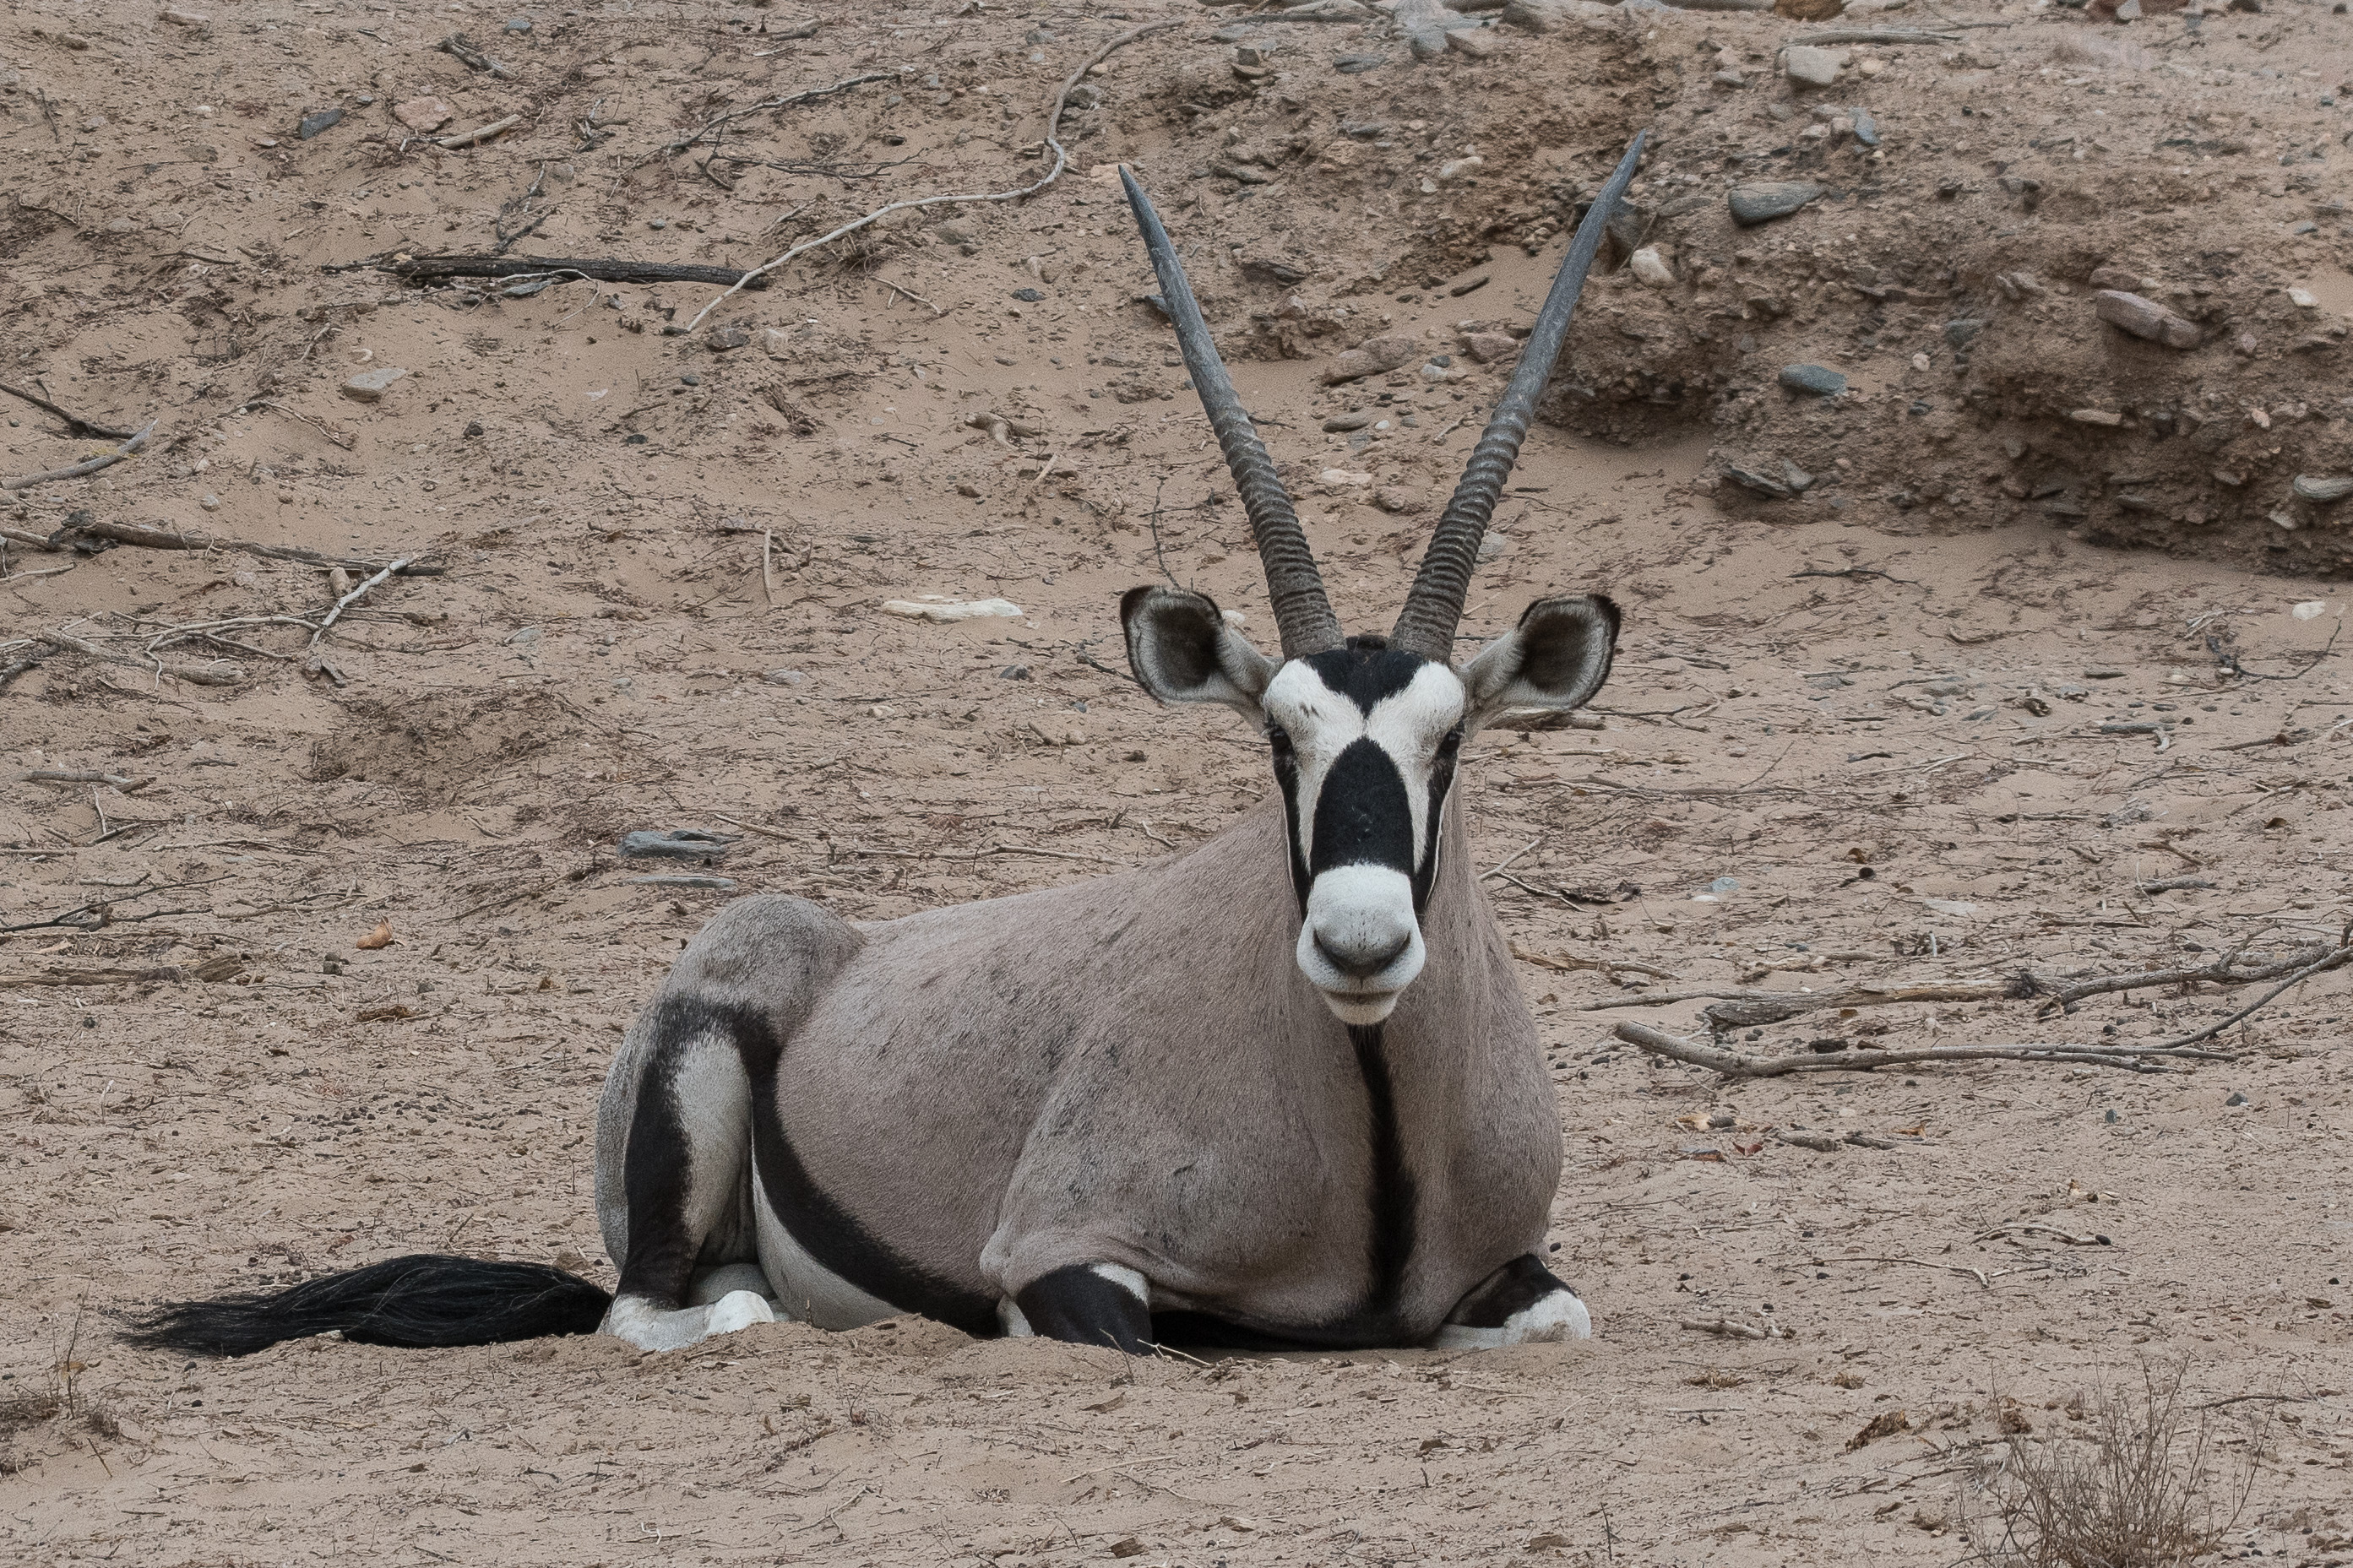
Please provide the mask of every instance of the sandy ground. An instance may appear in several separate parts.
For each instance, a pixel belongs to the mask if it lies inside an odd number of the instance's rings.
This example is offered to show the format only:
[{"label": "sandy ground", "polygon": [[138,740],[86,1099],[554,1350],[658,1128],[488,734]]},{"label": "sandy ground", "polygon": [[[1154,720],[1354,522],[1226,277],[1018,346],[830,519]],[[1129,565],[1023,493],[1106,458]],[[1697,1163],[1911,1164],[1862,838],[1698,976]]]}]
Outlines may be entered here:
[{"label": "sandy ground", "polygon": [[[1744,235],[1672,193],[1738,176],[1707,138],[1863,189],[1857,148],[1773,140],[1816,121],[1773,77],[1778,18],[1672,14],[1419,64],[1379,28],[1271,23],[1272,76],[1238,77],[1222,12],[1113,54],[1075,121],[1073,171],[1037,199],[881,225],[669,337],[719,291],[707,284],[425,291],[322,264],[492,243],[544,213],[521,253],[749,265],[894,196],[1034,181],[1040,105],[1097,44],[1165,12],[1040,6],[840,15],[644,7],[502,11],[219,3],[202,27],[124,6],[13,8],[0,24],[6,380],[117,428],[161,416],[155,448],[104,473],[13,493],[0,668],[60,628],[135,661],[54,654],[0,693],[0,1102],[11,1200],[0,1211],[0,1540],[18,1563],[936,1563],[1956,1562],[1964,1482],[2010,1419],[2063,1436],[2077,1394],[2179,1364],[2213,1426],[2218,1488],[2272,1411],[2232,1554],[2353,1562],[2347,972],[2314,979],[2220,1037],[2232,1058],[2158,1075],[2000,1063],[1729,1083],[1612,1042],[1620,1018],[1697,1033],[1695,990],[1891,985],[2135,972],[2337,941],[2353,912],[2353,680],[2337,521],[2279,498],[2347,444],[2334,347],[2292,348],[2353,310],[2342,231],[2290,221],[2344,195],[2346,20],[2310,4],[2116,28],[2024,12],[1855,82],[1891,128],[1876,188]],[[1269,787],[1260,744],[1228,717],[1154,710],[1121,668],[1115,595],[1166,573],[1268,626],[1258,568],[1102,166],[1127,157],[1153,180],[1353,626],[1382,628],[1501,376],[1459,334],[1525,322],[1588,190],[1638,122],[1665,132],[1647,190],[1683,292],[1601,280],[1507,501],[1465,627],[1491,635],[1540,592],[1605,588],[1629,610],[1600,728],[1486,734],[1459,785],[1554,1063],[1567,1163],[1551,1236],[1599,1331],[1574,1348],[1145,1362],[897,1321],[839,1337],[781,1324],[659,1358],[592,1339],[432,1354],[311,1341],[236,1363],[187,1364],[115,1346],[108,1313],[163,1297],[275,1284],[408,1249],[559,1260],[610,1282],[586,1198],[592,1097],[624,1021],[725,892],[645,883],[619,833],[689,825],[744,835],[717,874],[874,920],[1183,852]],[[2024,1002],[1888,1005],[1733,1034],[1742,1049],[2165,1038],[2223,1017],[2250,994],[2175,985],[2099,998],[2058,1019]],[[382,584],[311,647],[334,593],[319,569],[241,550],[45,552],[24,542],[91,520],[447,567]],[[2190,274],[2209,251],[2199,349],[2114,348],[2083,315],[2095,264]],[[2097,137],[2108,172],[2039,144],[2096,111],[2147,126],[2234,114],[2240,154]],[[908,76],[734,123],[714,176],[662,144],[765,99],[904,66]],[[12,401],[0,472],[31,474],[110,447]],[[522,113],[503,141],[443,151],[387,113],[430,94],[459,131]],[[1825,478],[1799,500],[1763,503],[1722,479],[1767,449]],[[1382,332],[1426,342],[1394,374],[1324,386],[1335,353]],[[2059,158],[2042,187],[2116,205],[2010,207],[1993,165]],[[922,596],[1010,599],[1021,616],[934,625],[880,612]],[[1772,376],[1801,358],[1852,375],[1840,405],[1799,404]],[[2168,213],[2116,216],[2168,157],[2203,159]],[[432,46],[460,26],[513,74],[489,79]],[[1970,360],[1942,325],[1968,292],[1991,319]],[[1996,240],[2045,285],[2013,300],[1990,282]],[[158,679],[138,650],[199,625],[160,653],[233,680]],[[2071,419],[2098,374],[2130,426]],[[408,372],[371,404],[337,388],[385,366]],[[1731,1340],[1683,1325],[1723,1320],[1789,1336]]]}]

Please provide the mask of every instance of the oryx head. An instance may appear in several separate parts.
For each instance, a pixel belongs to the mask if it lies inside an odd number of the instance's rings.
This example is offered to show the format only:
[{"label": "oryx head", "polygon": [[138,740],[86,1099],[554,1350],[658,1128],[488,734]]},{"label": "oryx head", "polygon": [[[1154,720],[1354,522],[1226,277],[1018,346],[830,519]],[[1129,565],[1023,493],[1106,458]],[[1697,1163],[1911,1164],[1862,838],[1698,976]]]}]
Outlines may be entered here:
[{"label": "oryx head", "polygon": [[1529,605],[1514,629],[1458,665],[1454,638],[1482,534],[1524,439],[1611,211],[1632,175],[1643,142],[1639,136],[1583,219],[1504,395],[1436,529],[1402,612],[1389,636],[1345,637],[1333,613],[1296,512],[1220,362],[1170,240],[1138,183],[1122,172],[1187,365],[1244,502],[1267,578],[1282,657],[1269,658],[1232,628],[1208,596],[1177,588],[1137,587],[1123,598],[1122,616],[1132,668],[1141,685],[1162,701],[1223,702],[1263,727],[1288,810],[1292,879],[1303,911],[1296,962],[1343,1023],[1368,1026],[1385,1018],[1425,962],[1419,920],[1437,870],[1440,826],[1462,738],[1511,710],[1577,708],[1591,699],[1607,677],[1620,620],[1615,605],[1601,595],[1543,598]]}]

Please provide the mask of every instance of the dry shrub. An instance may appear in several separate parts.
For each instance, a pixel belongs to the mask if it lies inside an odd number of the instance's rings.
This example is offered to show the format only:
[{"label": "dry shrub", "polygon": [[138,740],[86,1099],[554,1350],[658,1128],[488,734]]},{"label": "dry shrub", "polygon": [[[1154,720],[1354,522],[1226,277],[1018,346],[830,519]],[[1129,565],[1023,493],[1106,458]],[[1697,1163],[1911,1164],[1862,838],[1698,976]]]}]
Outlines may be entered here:
[{"label": "dry shrub", "polygon": [[0,1476],[17,1474],[31,1461],[17,1448],[16,1439],[27,1431],[52,1421],[79,1418],[93,1424],[112,1422],[111,1414],[90,1401],[79,1386],[78,1377],[86,1368],[79,1354],[85,1314],[78,1310],[62,1341],[53,1345],[55,1353],[39,1384],[0,1399]]},{"label": "dry shrub", "polygon": [[2079,1403],[2081,1424],[2052,1423],[2041,1442],[2019,1434],[1966,1488],[1960,1514],[1981,1560],[1996,1568],[2179,1568],[2213,1551],[2242,1515],[2259,1468],[2263,1433],[2260,1423],[2249,1437],[2243,1459],[2226,1460],[2212,1411],[2194,1408],[2183,1398],[2184,1365],[2164,1371],[2144,1367],[2139,1388],[2123,1387]]}]

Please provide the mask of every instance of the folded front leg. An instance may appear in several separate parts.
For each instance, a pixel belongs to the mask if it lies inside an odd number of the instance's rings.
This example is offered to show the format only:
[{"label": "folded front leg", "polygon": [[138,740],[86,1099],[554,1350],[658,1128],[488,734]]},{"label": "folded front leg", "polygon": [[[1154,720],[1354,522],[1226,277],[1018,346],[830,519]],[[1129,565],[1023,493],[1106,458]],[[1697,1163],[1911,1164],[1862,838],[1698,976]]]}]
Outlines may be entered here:
[{"label": "folded front leg", "polygon": [[1003,1315],[1008,1335],[1033,1335],[1084,1344],[1108,1346],[1129,1354],[1144,1354],[1152,1342],[1148,1281],[1137,1271],[1116,1264],[1098,1263],[1091,1265],[1071,1265],[1050,1271],[1018,1289]]},{"label": "folded front leg", "polygon": [[1532,1254],[1524,1254],[1493,1273],[1460,1300],[1430,1343],[1436,1349],[1491,1348],[1527,1342],[1547,1342],[1591,1336],[1590,1316],[1584,1303]]}]

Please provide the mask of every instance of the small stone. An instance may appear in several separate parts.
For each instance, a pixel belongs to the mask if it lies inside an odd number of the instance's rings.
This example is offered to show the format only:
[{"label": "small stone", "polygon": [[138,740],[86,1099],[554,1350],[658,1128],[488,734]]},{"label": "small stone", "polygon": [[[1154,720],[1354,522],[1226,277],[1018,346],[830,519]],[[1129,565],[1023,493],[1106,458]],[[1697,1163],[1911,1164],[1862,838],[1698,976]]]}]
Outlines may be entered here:
[{"label": "small stone", "polygon": [[1865,110],[1856,108],[1849,111],[1853,135],[1862,146],[1877,149],[1882,143],[1881,131],[1874,118]]},{"label": "small stone", "polygon": [[2332,504],[2353,496],[2353,476],[2328,476],[2299,475],[2294,479],[2292,489],[2297,498],[2318,504]]},{"label": "small stone", "polygon": [[2093,295],[2097,318],[2132,334],[2172,349],[2184,350],[2197,346],[2200,335],[2196,326],[2160,304],[2138,294],[2105,288]]},{"label": "small stone", "polygon": [[1504,41],[1489,28],[1453,29],[1446,34],[1448,47],[1472,59],[1488,59],[1495,58],[1504,52]]},{"label": "small stone", "polygon": [[1514,547],[1515,542],[1510,535],[1491,529],[1483,537],[1476,552],[1476,559],[1482,563],[1496,560],[1510,552]]},{"label": "small stone", "polygon": [[792,358],[790,334],[779,329],[768,328],[763,331],[763,342],[765,352],[772,358],[781,360]]},{"label": "small stone", "polygon": [[715,330],[710,334],[709,344],[714,351],[727,352],[748,345],[753,341],[749,330],[740,325],[727,325]]},{"label": "small stone", "polygon": [[1957,319],[1944,323],[1943,334],[1947,342],[1956,348],[1966,347],[1983,329],[1987,323],[1981,319]]},{"label": "small stone", "polygon": [[1725,477],[1740,486],[1767,499],[1789,499],[1794,492],[1780,479],[1743,467],[1727,464],[1724,469]]},{"label": "small stone", "polygon": [[2094,268],[2087,280],[2096,289],[2113,289],[2129,292],[2136,292],[2151,285],[2132,270],[2111,265],[2105,265]]},{"label": "small stone", "polygon": [[1427,60],[1437,58],[1447,51],[1446,33],[1435,27],[1422,27],[1408,33],[1408,42],[1410,52],[1417,60]]},{"label": "small stone", "polygon": [[410,129],[421,132],[428,132],[438,130],[454,116],[455,110],[452,105],[438,97],[422,96],[396,103],[392,111],[395,119]]},{"label": "small stone", "polygon": [[532,32],[533,25],[530,18],[519,16],[511,19],[505,26],[505,31],[510,34],[527,35]]},{"label": "small stone", "polygon": [[2073,422],[2102,427],[2120,427],[2125,421],[2121,413],[2095,408],[2082,408],[2071,411],[2069,417]]},{"label": "small stone", "polygon": [[1784,51],[1784,71],[1791,80],[1807,86],[1826,87],[1833,85],[1849,58],[1848,50],[1792,45]]},{"label": "small stone", "polygon": [[216,494],[208,492],[200,498],[199,504],[202,509],[207,511],[217,511],[222,504],[221,499]]},{"label": "small stone", "polygon": [[1503,8],[1502,20],[1540,34],[1577,26],[1598,31],[1614,31],[1622,26],[1624,15],[1617,6],[1592,3],[1588,0],[1508,0]]},{"label": "small stone", "polygon": [[1741,89],[1747,84],[1744,75],[1736,69],[1725,68],[1713,73],[1712,79],[1716,85],[1728,89]]},{"label": "small stone", "polygon": [[208,26],[210,21],[209,16],[166,5],[160,13],[161,18],[165,24],[186,27],[201,27]]},{"label": "small stone", "polygon": [[1393,485],[1381,488],[1376,490],[1372,499],[1375,506],[1384,512],[1394,514],[1407,513],[1418,510],[1423,503],[1423,495],[1419,490],[1409,486]]},{"label": "small stone", "polygon": [[1000,673],[999,679],[1008,680],[1029,681],[1033,678],[1029,667],[1020,664],[1015,664],[1005,668]]},{"label": "small stone", "polygon": [[806,683],[807,678],[803,671],[787,668],[780,668],[764,672],[761,679],[766,684],[788,687],[797,687]]},{"label": "small stone", "polygon": [[371,403],[377,401],[393,384],[409,374],[405,368],[386,366],[364,372],[348,379],[341,388],[344,395],[357,401]]},{"label": "small stone", "polygon": [[463,435],[470,438],[481,437],[486,429],[480,420],[470,420],[463,429]]},{"label": "small stone", "polygon": [[1752,226],[1792,215],[1821,196],[1824,188],[1810,181],[1780,181],[1746,184],[1733,187],[1728,194],[1728,205],[1734,220],[1742,226]]},{"label": "small stone", "polygon": [[1409,362],[1421,348],[1419,340],[1409,334],[1394,334],[1372,338],[1352,350],[1340,353],[1323,377],[1325,384],[1335,384],[1392,371]]},{"label": "small stone", "polygon": [[1639,281],[1651,288],[1671,288],[1676,281],[1674,273],[1656,247],[1646,246],[1634,251],[1630,259],[1630,268]]},{"label": "small stone", "polygon": [[1475,174],[1484,167],[1484,159],[1475,154],[1450,161],[1440,164],[1437,172],[1439,180],[1451,181]]},{"label": "small stone", "polygon": [[1381,54],[1360,54],[1339,55],[1334,61],[1335,69],[1342,74],[1365,74],[1388,64],[1388,57]]},{"label": "small stone", "polygon": [[2244,1107],[2250,1103],[2249,1098],[2242,1092],[2234,1091],[2223,1101],[2226,1108]]},{"label": "small stone", "polygon": [[1507,333],[1493,331],[1470,331],[1462,339],[1465,349],[1474,360],[1483,363],[1494,362],[1516,356],[1520,346],[1518,341]]},{"label": "small stone", "polygon": [[1857,63],[1857,68],[1860,74],[1867,78],[1876,77],[1885,69],[1886,61],[1877,58],[1864,58]]},{"label": "small stone", "polygon": [[1026,287],[1013,291],[1012,298],[1025,303],[1034,303],[1042,302],[1046,296],[1037,289]]},{"label": "small stone", "polygon": [[[2103,667],[2086,667],[2083,672],[2084,678],[2089,679],[2105,680],[2124,679],[2127,672],[2120,668]],[[2063,686],[2061,692],[2062,696],[2071,695]]]},{"label": "small stone", "polygon": [[1843,374],[1825,367],[1810,363],[1794,363],[1783,367],[1777,377],[1780,385],[1792,391],[1824,397],[1833,397],[1844,393],[1849,383]]},{"label": "small stone", "polygon": [[2316,296],[2305,289],[2291,287],[2286,291],[2290,302],[2299,308],[2306,310],[2314,310],[2318,307],[2319,301]]},{"label": "small stone", "polygon": [[1948,697],[1965,694],[1968,689],[1967,681],[1953,678],[1943,678],[1925,683],[1922,688],[1923,694],[1932,697]]},{"label": "small stone", "polygon": [[1327,433],[1346,433],[1363,429],[1374,423],[1374,415],[1366,411],[1353,411],[1330,416],[1322,423],[1322,429]]},{"label": "small stone", "polygon": [[298,125],[297,133],[299,139],[309,140],[339,123],[345,115],[340,107],[313,111],[302,117]]}]

